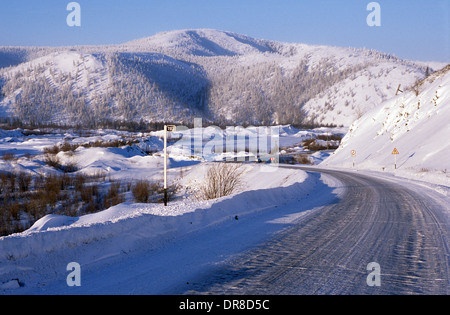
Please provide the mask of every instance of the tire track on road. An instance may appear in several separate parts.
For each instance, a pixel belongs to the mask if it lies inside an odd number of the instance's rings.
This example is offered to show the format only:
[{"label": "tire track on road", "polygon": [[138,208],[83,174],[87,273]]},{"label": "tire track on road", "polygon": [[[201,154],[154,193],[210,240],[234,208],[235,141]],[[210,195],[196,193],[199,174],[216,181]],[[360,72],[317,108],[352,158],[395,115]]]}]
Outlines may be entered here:
[{"label": "tire track on road", "polygon": [[[380,179],[354,173],[349,173],[327,170],[312,171],[332,175],[339,180],[345,189],[345,193],[339,203],[324,207],[299,220],[296,224],[280,233],[269,242],[236,258],[231,262],[205,277],[196,288],[188,293],[207,294],[254,295],[281,294],[286,295],[309,294],[440,294],[447,295],[449,291],[449,255],[447,235],[449,222],[442,222],[442,217],[436,215],[437,210],[424,198],[402,186]],[[381,287],[368,287],[366,280],[368,276],[367,264],[375,262],[381,265]]]}]

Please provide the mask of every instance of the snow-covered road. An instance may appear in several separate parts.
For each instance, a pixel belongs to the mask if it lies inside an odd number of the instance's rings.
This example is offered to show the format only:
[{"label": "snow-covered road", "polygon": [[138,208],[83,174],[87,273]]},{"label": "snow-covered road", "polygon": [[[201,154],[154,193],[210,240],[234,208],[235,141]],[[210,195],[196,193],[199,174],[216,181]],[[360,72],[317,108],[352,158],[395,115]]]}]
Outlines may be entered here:
[{"label": "snow-covered road", "polygon": [[[345,188],[345,193],[341,200],[309,215],[258,248],[242,254],[231,263],[221,266],[212,272],[204,275],[202,285],[190,293],[267,295],[276,294],[291,295],[307,294],[433,294],[446,295],[450,294],[449,241],[450,226],[449,198],[419,186],[391,181],[359,174],[328,170],[316,170],[338,179]],[[372,274],[373,269],[367,270],[370,263],[377,263],[380,269],[378,275]],[[379,286],[369,286],[367,280],[378,276]]]},{"label": "snow-covered road", "polygon": [[[160,294],[178,292],[190,289],[188,283],[194,283],[197,275],[227,260],[237,254],[267,241],[276,233],[316,208],[328,204],[337,198],[334,188],[329,186],[319,174],[309,175],[299,170],[279,169],[275,172],[264,173],[264,166],[248,166],[242,183],[247,188],[232,196],[210,201],[181,200],[166,207],[156,204],[133,204],[125,203],[99,213],[75,218],[48,216],[40,220],[29,231],[0,239],[0,294]],[[68,274],[66,267],[71,261],[81,265],[81,287],[68,287],[66,281]],[[201,165],[184,178],[187,180],[196,179],[201,173]]]},{"label": "snow-covered road", "polygon": [[[210,207],[172,218],[161,217],[158,226],[170,231],[169,236],[162,234],[156,247],[148,231],[135,223],[149,224],[146,229],[156,228],[153,217],[147,215],[102,226],[95,225],[84,230],[64,229],[3,239],[21,246],[45,246],[45,234],[56,242],[56,236],[85,234],[89,240],[69,247],[44,250],[23,249],[11,250],[17,257],[11,256],[0,264],[0,274],[3,284],[2,294],[225,294],[449,294],[449,230],[449,197],[427,188],[396,178],[384,178],[363,172],[350,172],[312,168],[289,169],[302,179],[285,187],[271,188],[244,192],[214,203]],[[81,263],[81,287],[68,287],[66,265],[72,261]],[[366,266],[376,262],[380,267],[381,287],[368,287],[367,280],[370,272]],[[116,235],[105,235],[99,239],[89,232],[96,229],[122,232]],[[278,174],[289,171],[281,167]],[[174,230],[174,224],[180,227],[180,231]],[[19,253],[30,253],[19,258]],[[124,210],[132,211],[126,204]],[[307,179],[302,170],[308,171]]]}]

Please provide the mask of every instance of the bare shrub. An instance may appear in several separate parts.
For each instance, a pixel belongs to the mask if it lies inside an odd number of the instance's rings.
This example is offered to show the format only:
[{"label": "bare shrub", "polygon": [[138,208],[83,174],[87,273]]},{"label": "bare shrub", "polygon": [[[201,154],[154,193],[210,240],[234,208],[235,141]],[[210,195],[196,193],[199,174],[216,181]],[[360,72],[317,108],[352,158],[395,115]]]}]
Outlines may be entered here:
[{"label": "bare shrub", "polygon": [[105,197],[104,201],[104,205],[106,209],[122,203],[126,200],[125,199],[124,196],[120,193],[121,183],[119,182],[112,182],[110,186],[107,194]]},{"label": "bare shrub", "polygon": [[16,221],[20,219],[20,215],[21,205],[18,201],[16,201],[9,204],[8,209],[7,209],[13,221]]},{"label": "bare shrub", "polygon": [[81,173],[79,173],[75,175],[72,180],[72,183],[76,191],[81,192],[84,186],[84,185],[87,181],[87,176]]},{"label": "bare shrub", "polygon": [[147,203],[149,202],[150,194],[150,186],[151,186],[149,182],[144,180],[140,180],[134,185],[132,189],[132,193],[137,203]]},{"label": "bare shrub", "polygon": [[237,164],[233,164],[217,163],[219,164],[214,164],[209,167],[205,184],[200,188],[200,198],[207,200],[215,199],[231,195],[238,189],[241,184],[241,176],[242,174],[241,165]]},{"label": "bare shrub", "polygon": [[72,173],[77,172],[79,168],[76,160],[73,159],[69,161],[64,165],[61,165],[60,168],[64,173]]},{"label": "bare shrub", "polygon": [[15,232],[18,226],[14,223],[13,212],[16,210],[11,208],[15,207],[9,204],[1,204],[0,202],[0,236],[5,236]]},{"label": "bare shrub", "polygon": [[329,135],[319,135],[318,134],[317,139],[327,141],[342,141],[343,137],[341,135],[331,134]]},{"label": "bare shrub", "polygon": [[93,148],[91,147],[100,148],[119,148],[123,146],[131,146],[131,145],[139,143],[139,141],[137,140],[129,140],[122,139],[118,140],[108,141],[99,140],[89,143],[81,145],[86,148]]},{"label": "bare shrub", "polygon": [[24,204],[24,208],[25,212],[32,216],[33,220],[35,221],[43,217],[47,214],[48,214],[47,209],[47,201],[44,194],[39,193],[36,197],[30,200]]},{"label": "bare shrub", "polygon": [[16,158],[15,154],[12,152],[7,152],[9,153],[4,153],[2,156],[2,160],[6,161],[10,161],[8,162],[15,160]]},{"label": "bare shrub", "polygon": [[8,183],[9,192],[11,193],[15,193],[16,189],[16,175],[12,173],[8,173],[10,174],[7,174],[7,178],[9,185]]},{"label": "bare shrub", "polygon": [[311,165],[313,164],[309,158],[308,155],[304,154],[299,154],[301,155],[295,155],[294,157],[294,161],[300,164]]},{"label": "bare shrub", "polygon": [[413,85],[408,89],[413,92],[414,92],[415,96],[419,96],[420,92],[420,89],[423,83],[423,81],[420,81],[418,78]]},{"label": "bare shrub", "polygon": [[60,169],[61,167],[61,161],[58,156],[51,154],[46,154],[45,157],[44,161],[47,165],[56,169]]},{"label": "bare shrub", "polygon": [[59,196],[64,184],[63,179],[61,176],[55,175],[49,175],[49,176],[45,178],[44,185],[44,190],[40,192],[41,194],[41,198],[43,202],[50,205],[50,206],[54,206],[58,200]]},{"label": "bare shrub", "polygon": [[64,152],[71,152],[76,150],[77,149],[77,145],[72,145],[68,142],[66,141],[61,145],[60,150]]},{"label": "bare shrub", "polygon": [[314,141],[310,143],[306,146],[305,146],[308,150],[313,151],[321,151],[326,150],[329,148],[326,146],[318,144],[314,139]]},{"label": "bare shrub", "polygon": [[21,172],[17,175],[17,179],[19,187],[20,192],[26,192],[28,191],[32,181],[32,176],[24,172]]},{"label": "bare shrub", "polygon": [[[42,175],[33,176],[27,173],[5,173],[0,173],[0,236],[20,232],[29,227],[37,220],[50,213],[74,216],[102,211],[125,201],[124,185],[120,182],[112,182],[108,185],[104,184],[105,176],[89,176],[82,174],[73,175],[59,172],[55,172],[46,176]],[[152,196],[161,188],[150,184],[150,195]]]},{"label": "bare shrub", "polygon": [[[136,182],[132,188],[132,193],[134,197],[136,202],[141,203],[164,202],[164,188],[162,184],[143,180],[139,180],[141,181]],[[167,190],[168,198],[169,201],[173,200],[179,188],[175,185],[170,185]]]},{"label": "bare shrub", "polygon": [[0,173],[0,194],[4,194],[2,193],[6,192],[7,188],[8,188],[7,177],[5,173]]},{"label": "bare shrub", "polygon": [[81,201],[87,204],[94,200],[94,196],[95,194],[94,190],[94,186],[90,186],[84,187],[84,186],[79,189]]},{"label": "bare shrub", "polygon": [[55,155],[59,153],[61,151],[58,145],[54,145],[54,146],[44,148],[43,153],[44,151],[44,154],[48,155],[52,154],[50,155]]}]

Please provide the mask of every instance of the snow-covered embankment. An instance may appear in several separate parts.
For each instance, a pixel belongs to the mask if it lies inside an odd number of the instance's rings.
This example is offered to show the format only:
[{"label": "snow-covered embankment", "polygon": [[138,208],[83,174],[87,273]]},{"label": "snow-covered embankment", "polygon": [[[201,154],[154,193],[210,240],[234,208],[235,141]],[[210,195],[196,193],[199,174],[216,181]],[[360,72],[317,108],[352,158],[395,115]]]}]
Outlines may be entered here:
[{"label": "snow-covered embankment", "polygon": [[[450,66],[447,66],[416,85],[411,90],[407,90],[368,113],[352,125],[349,132],[336,152],[320,165],[325,166],[352,168],[353,158],[351,154],[352,150],[356,151],[355,168],[361,169],[390,172],[399,176],[421,180],[441,185],[450,186],[450,144],[448,140],[450,133]],[[394,148],[400,153],[397,157],[397,170],[395,166]]]},{"label": "snow-covered embankment", "polygon": [[[275,223],[289,223],[289,218],[283,221],[283,217],[298,218],[305,210],[299,204],[298,208],[294,207],[294,213],[284,213],[283,204],[295,204],[318,187],[318,177],[307,175],[304,171],[280,168],[265,173],[265,166],[246,165],[241,192],[231,196],[211,201],[199,201],[194,198],[175,202],[166,207],[158,204],[141,204],[125,203],[99,213],[75,218],[56,216],[47,216],[40,220],[30,229],[23,233],[0,238],[0,284],[7,284],[14,278],[32,286],[46,277],[54,278],[55,266],[65,264],[74,260],[85,266],[113,257],[157,249],[167,243],[201,229],[241,218],[248,215],[253,215],[276,207],[280,209],[279,216],[282,220]],[[198,185],[207,165],[202,164],[195,167],[184,177],[184,185]],[[62,274],[66,270],[59,268]],[[320,187],[325,186],[322,182]]]}]

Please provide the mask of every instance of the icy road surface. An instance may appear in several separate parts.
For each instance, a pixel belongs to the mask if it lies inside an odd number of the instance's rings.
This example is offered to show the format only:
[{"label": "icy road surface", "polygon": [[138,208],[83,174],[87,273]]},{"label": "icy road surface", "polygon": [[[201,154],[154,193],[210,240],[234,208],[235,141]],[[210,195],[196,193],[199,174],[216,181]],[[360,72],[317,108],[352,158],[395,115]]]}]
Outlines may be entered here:
[{"label": "icy road surface", "polygon": [[[296,295],[329,294],[433,294],[446,295],[450,294],[449,283],[449,231],[449,198],[412,184],[405,187],[394,182],[359,174],[328,170],[316,170],[318,172],[330,175],[341,182],[345,190],[341,201],[322,208],[301,219],[293,226],[285,230],[264,245],[240,255],[231,262],[204,276],[198,283],[204,283],[188,293],[194,294],[247,294],[251,295],[270,294]],[[377,262],[381,268],[381,286],[369,287],[366,280],[371,272],[366,269],[371,262]]]},{"label": "icy road surface", "polygon": [[[123,233],[118,236],[80,244],[74,248],[49,250],[42,255],[37,252],[23,258],[19,256],[0,264],[0,272],[5,280],[0,293],[7,294],[245,294],[253,295],[342,294],[435,294],[446,295],[450,294],[449,249],[449,197],[434,190],[397,178],[367,173],[295,167],[293,174],[302,180],[292,186],[243,193],[213,205],[209,211],[216,211],[222,207],[231,209],[233,216],[227,219],[208,221],[206,216],[198,216],[206,220],[203,227],[167,239],[155,249],[151,239],[142,238],[139,249],[126,250],[127,244],[154,225],[146,225],[146,216],[135,222],[143,222],[144,227],[134,226],[135,234]],[[66,283],[66,264],[72,261],[81,262],[81,287],[68,287]],[[367,280],[370,272],[366,269],[372,262],[380,265],[380,286],[368,287]],[[41,233],[4,239],[24,246],[29,243],[38,246]],[[279,197],[257,211],[242,211],[256,206],[263,195]],[[65,235],[63,230],[44,233],[50,235]],[[177,218],[160,220],[168,224]],[[77,233],[69,229],[66,233]]]}]

